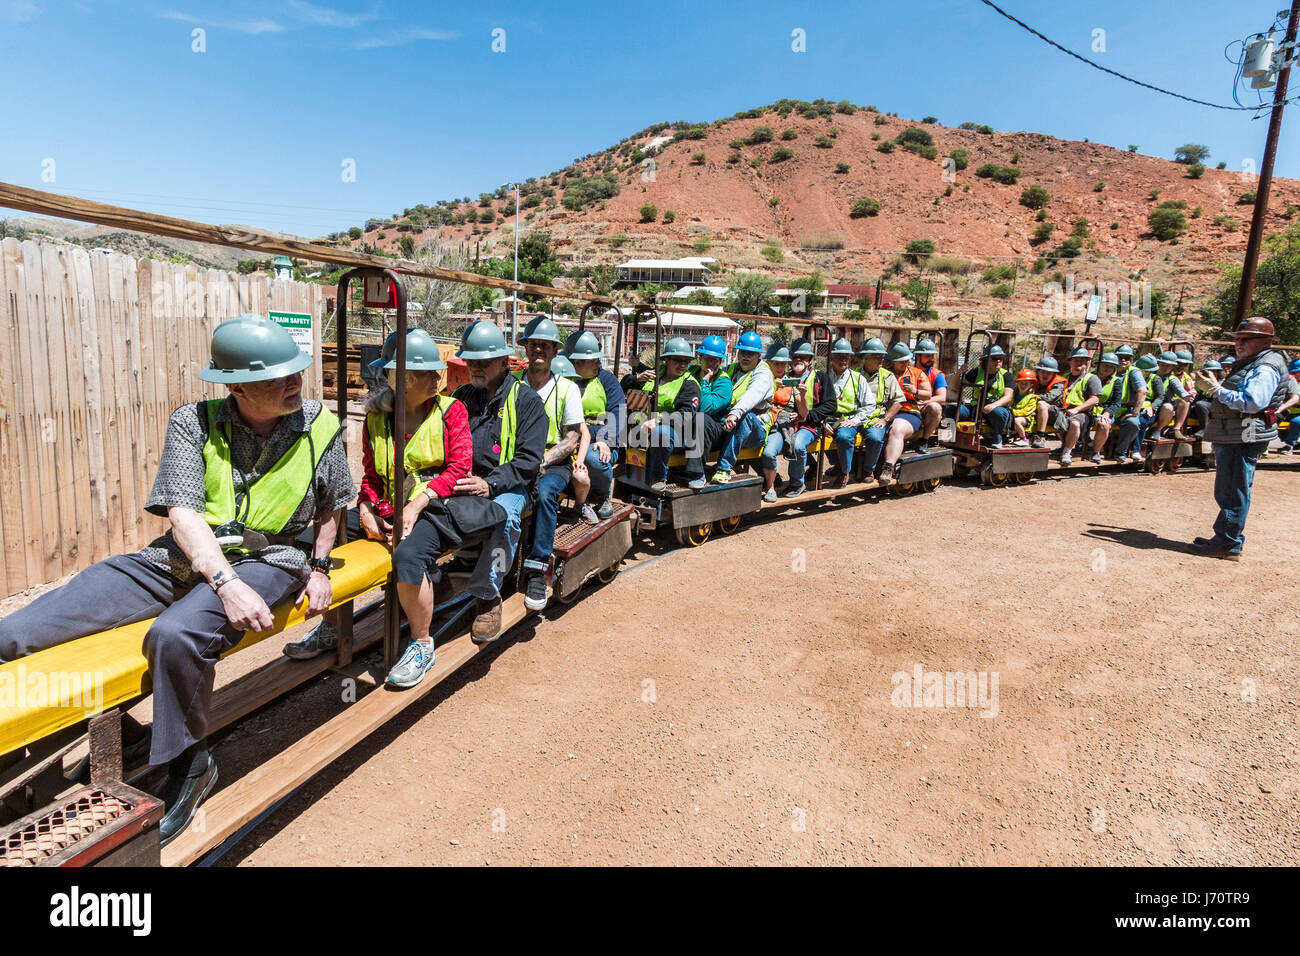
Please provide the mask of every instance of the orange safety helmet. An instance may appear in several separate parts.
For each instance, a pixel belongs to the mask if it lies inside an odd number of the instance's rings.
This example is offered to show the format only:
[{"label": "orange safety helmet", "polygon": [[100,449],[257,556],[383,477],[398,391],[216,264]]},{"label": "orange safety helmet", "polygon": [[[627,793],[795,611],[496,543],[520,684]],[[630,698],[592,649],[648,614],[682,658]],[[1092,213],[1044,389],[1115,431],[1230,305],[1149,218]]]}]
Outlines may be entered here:
[{"label": "orange safety helmet", "polygon": [[1036,374],[1034,370],[1027,368],[1023,368],[1016,373],[1015,380],[1018,383],[1028,383],[1032,384],[1036,383]]}]

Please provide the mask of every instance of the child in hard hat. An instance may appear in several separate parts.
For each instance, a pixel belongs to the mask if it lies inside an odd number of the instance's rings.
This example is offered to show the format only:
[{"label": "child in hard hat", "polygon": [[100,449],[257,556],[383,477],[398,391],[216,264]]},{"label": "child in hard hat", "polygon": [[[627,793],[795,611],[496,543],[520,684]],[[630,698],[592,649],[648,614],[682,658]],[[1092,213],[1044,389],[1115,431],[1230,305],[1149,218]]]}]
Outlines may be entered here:
[{"label": "child in hard hat", "polygon": [[1037,376],[1034,370],[1023,367],[1015,376],[1014,395],[1011,408],[1013,419],[1014,437],[1010,444],[1014,447],[1026,447],[1030,445],[1027,428],[1033,426],[1036,420],[1038,403]]}]

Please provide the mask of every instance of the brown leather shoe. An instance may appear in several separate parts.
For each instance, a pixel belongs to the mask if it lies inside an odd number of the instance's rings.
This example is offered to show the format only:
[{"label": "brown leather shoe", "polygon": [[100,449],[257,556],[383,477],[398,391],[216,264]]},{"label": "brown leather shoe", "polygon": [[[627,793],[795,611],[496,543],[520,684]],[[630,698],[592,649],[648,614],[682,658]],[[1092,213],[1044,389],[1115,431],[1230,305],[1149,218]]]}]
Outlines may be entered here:
[{"label": "brown leather shoe", "polygon": [[476,599],[476,614],[471,627],[471,638],[475,644],[484,644],[494,641],[500,636],[502,621],[501,607],[502,602],[499,596],[490,601]]}]

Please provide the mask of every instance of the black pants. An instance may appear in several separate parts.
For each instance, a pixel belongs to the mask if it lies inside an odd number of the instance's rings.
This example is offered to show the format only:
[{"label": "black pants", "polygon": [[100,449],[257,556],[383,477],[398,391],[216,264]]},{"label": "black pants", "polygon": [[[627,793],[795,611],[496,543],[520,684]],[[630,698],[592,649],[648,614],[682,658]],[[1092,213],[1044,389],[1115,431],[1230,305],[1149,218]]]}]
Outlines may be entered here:
[{"label": "black pants", "polygon": [[[220,597],[204,582],[188,587],[137,554],[112,556],[81,571],[63,586],[49,592],[0,621],[0,663],[92,634],[156,616],[146,635],[142,649],[149,662],[153,696],[153,729],[150,764],[165,764],[205,736],[216,663],[222,653],[238,644],[244,634],[229,623]],[[255,560],[236,563],[235,572],[272,608],[294,598],[304,585],[296,575]]]},{"label": "black pants", "polygon": [[[426,513],[415,524],[409,536],[402,539],[394,553],[393,564],[397,582],[419,586],[431,575],[440,556],[452,548],[485,543],[492,535],[496,527],[491,526],[465,533],[455,533]],[[475,564],[469,583],[469,590],[477,595],[495,591],[491,575],[492,562],[480,559]]]}]

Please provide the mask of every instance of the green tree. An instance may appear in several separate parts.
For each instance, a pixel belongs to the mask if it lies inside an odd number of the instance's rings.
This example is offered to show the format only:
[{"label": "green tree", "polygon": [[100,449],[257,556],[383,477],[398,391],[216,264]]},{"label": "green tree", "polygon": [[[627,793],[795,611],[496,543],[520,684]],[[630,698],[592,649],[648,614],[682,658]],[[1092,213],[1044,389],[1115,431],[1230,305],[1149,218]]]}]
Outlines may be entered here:
[{"label": "green tree", "polygon": [[658,218],[658,209],[656,205],[647,202],[640,207],[640,221],[643,223],[652,223]]},{"label": "green tree", "polygon": [[1174,239],[1187,229],[1187,218],[1182,209],[1167,203],[1162,203],[1148,214],[1148,224],[1152,232],[1159,241],[1168,241]]},{"label": "green tree", "polygon": [[869,197],[864,197],[854,200],[851,206],[850,215],[854,218],[859,218],[867,216],[876,216],[882,208],[879,200]]},{"label": "green tree", "polygon": [[1200,144],[1186,144],[1175,149],[1174,158],[1177,163],[1188,165],[1199,163],[1209,157],[1210,151],[1207,146]]},{"label": "green tree", "polygon": [[699,288],[692,291],[686,298],[686,304],[693,305],[713,306],[718,304],[717,299],[708,289],[703,288]]},{"label": "green tree", "polygon": [[914,264],[919,264],[927,260],[935,251],[935,243],[929,239],[915,239],[908,242],[905,247],[905,258]]},{"label": "green tree", "polygon": [[1047,206],[1051,199],[1050,192],[1044,187],[1038,184],[1033,184],[1023,190],[1020,197],[1020,204],[1032,209],[1038,210]]},{"label": "green tree", "polygon": [[775,298],[775,279],[760,273],[737,273],[727,287],[725,298],[726,311],[743,314],[756,315],[768,315]]},{"label": "green tree", "polygon": [[360,239],[363,234],[361,228],[356,226],[354,226],[349,228],[348,233],[349,237],[354,240]]},{"label": "green tree", "polygon": [[409,234],[403,234],[399,241],[399,247],[402,258],[410,260],[414,257],[415,246],[413,237]]},{"label": "green tree", "polygon": [[1190,165],[1188,171],[1188,175],[1190,178],[1197,179],[1201,178],[1206,169],[1206,168],[1201,162],[1197,162]]},{"label": "green tree", "polygon": [[[1284,345],[1300,345],[1300,269],[1300,223],[1293,223],[1281,232],[1270,235],[1264,240],[1262,257],[1259,263],[1253,297],[1248,314],[1261,316],[1273,322],[1278,334],[1278,343]],[[1226,336],[1233,327],[1236,303],[1241,279],[1241,264],[1222,264],[1220,278],[1215,292],[1201,309],[1202,317],[1220,338]]]}]

